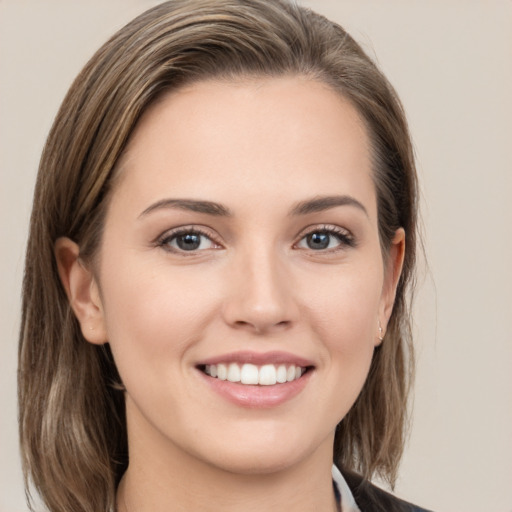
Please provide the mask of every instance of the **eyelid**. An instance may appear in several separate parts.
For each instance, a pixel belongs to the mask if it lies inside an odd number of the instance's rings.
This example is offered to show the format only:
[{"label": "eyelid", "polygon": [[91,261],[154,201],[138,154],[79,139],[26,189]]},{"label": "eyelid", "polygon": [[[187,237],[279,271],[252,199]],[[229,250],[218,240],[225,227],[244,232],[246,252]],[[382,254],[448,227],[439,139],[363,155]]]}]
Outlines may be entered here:
[{"label": "eyelid", "polygon": [[[184,234],[192,233],[204,236],[210,240],[216,246],[215,249],[224,248],[223,244],[219,239],[220,237],[212,230],[200,225],[191,224],[177,227],[167,230],[158,236],[152,243],[156,246],[161,247],[170,252],[175,252],[181,254],[186,254],[190,256],[206,250],[196,251],[185,251],[173,248],[168,243],[169,240]],[[294,244],[294,248],[307,236],[316,232],[322,232],[334,235],[338,238],[340,243],[338,247],[316,252],[333,252],[348,247],[354,247],[357,241],[351,231],[341,226],[330,224],[309,225],[301,231],[297,236],[297,240]]]},{"label": "eyelid", "polygon": [[333,249],[327,249],[324,251],[315,251],[318,252],[330,252],[345,248],[346,247],[355,247],[357,243],[355,238],[351,231],[338,225],[328,224],[322,224],[318,225],[314,225],[304,228],[297,237],[297,242],[293,245],[297,246],[306,236],[316,232],[322,232],[334,235],[338,237],[340,241],[340,246]]},{"label": "eyelid", "polygon": [[191,224],[193,225],[190,225],[181,226],[167,230],[156,238],[153,243],[155,245],[162,248],[167,251],[182,254],[189,256],[203,251],[191,251],[189,252],[182,250],[171,247],[168,243],[168,241],[181,235],[192,233],[206,237],[215,245],[214,249],[223,248],[223,244],[219,241],[219,237],[215,235],[212,231],[205,227]]}]

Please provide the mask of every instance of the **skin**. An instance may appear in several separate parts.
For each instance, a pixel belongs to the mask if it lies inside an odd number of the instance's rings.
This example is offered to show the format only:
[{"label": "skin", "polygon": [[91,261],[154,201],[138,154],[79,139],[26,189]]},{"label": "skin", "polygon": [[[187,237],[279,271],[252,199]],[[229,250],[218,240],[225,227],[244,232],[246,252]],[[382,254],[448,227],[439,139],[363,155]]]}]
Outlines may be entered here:
[{"label": "skin", "polygon": [[[69,239],[60,239],[55,247],[60,274],[87,341],[97,344],[109,342],[126,390],[130,464],[118,491],[118,511],[177,511],[335,510],[330,471],[335,427],[352,406],[366,378],[375,346],[379,344],[379,321],[385,332],[403,259],[404,233],[399,229],[386,259],[381,253],[368,136],[355,108],[326,85],[297,77],[235,82],[201,82],[167,95],[144,114],[120,163],[118,180],[110,202],[96,268],[90,268],[78,259],[79,247]],[[284,351],[312,362],[305,387],[294,397],[275,407],[251,408],[230,402],[211,389],[197,366],[202,360],[242,350],[255,352]],[[230,215],[215,215],[158,203],[171,198],[215,202],[229,209]],[[199,249],[180,251],[172,229],[201,229]],[[350,197],[348,204],[323,204],[319,211],[297,212],[303,202],[334,196]],[[327,233],[328,248],[311,247],[308,233]]]}]

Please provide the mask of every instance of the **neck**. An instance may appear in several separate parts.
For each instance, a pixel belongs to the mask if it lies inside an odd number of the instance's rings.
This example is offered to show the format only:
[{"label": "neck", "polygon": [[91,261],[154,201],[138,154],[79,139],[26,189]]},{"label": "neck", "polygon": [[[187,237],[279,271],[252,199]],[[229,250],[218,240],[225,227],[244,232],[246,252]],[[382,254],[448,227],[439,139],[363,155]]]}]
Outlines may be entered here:
[{"label": "neck", "polygon": [[332,441],[330,437],[314,452],[297,462],[274,470],[242,473],[219,468],[191,455],[175,445],[168,443],[155,445],[146,437],[143,442],[137,442],[137,436],[131,436],[130,449],[130,463],[117,491],[117,512],[182,512],[193,510],[216,512],[220,510],[227,512],[249,512],[293,510],[297,512],[309,512],[316,510],[336,512],[337,508],[333,492],[331,472],[332,456]]}]

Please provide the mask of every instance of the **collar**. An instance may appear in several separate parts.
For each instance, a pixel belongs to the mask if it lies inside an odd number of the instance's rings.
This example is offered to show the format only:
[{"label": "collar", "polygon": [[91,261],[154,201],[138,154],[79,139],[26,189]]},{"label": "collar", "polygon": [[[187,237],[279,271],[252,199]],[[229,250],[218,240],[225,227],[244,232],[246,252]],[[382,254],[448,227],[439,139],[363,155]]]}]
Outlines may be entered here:
[{"label": "collar", "polygon": [[349,487],[345,479],[337,467],[333,463],[332,470],[332,476],[333,482],[340,496],[341,512],[360,512],[360,510],[357,506],[355,500]]}]

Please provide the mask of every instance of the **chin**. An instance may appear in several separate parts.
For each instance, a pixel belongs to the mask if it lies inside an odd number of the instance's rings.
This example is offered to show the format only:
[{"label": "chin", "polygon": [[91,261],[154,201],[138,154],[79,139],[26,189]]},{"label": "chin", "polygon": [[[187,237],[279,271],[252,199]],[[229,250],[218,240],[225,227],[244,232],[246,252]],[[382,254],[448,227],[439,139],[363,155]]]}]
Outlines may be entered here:
[{"label": "chin", "polygon": [[262,450],[254,451],[245,449],[243,453],[223,453],[221,459],[212,462],[215,466],[227,472],[242,475],[265,475],[274,474],[292,467],[300,461],[301,457],[297,450],[284,452],[285,451],[273,452],[270,450],[262,453]]},{"label": "chin", "polygon": [[[246,475],[256,475],[273,474],[290,468],[311,457],[318,450],[322,450],[324,446],[332,452],[333,437],[329,436],[323,443],[298,434],[297,429],[291,430],[280,427],[278,432],[264,432],[260,429],[247,429],[244,436],[232,436],[228,434],[213,446],[209,446],[207,458],[210,464],[231,473]],[[203,457],[207,454],[203,451]]]}]

